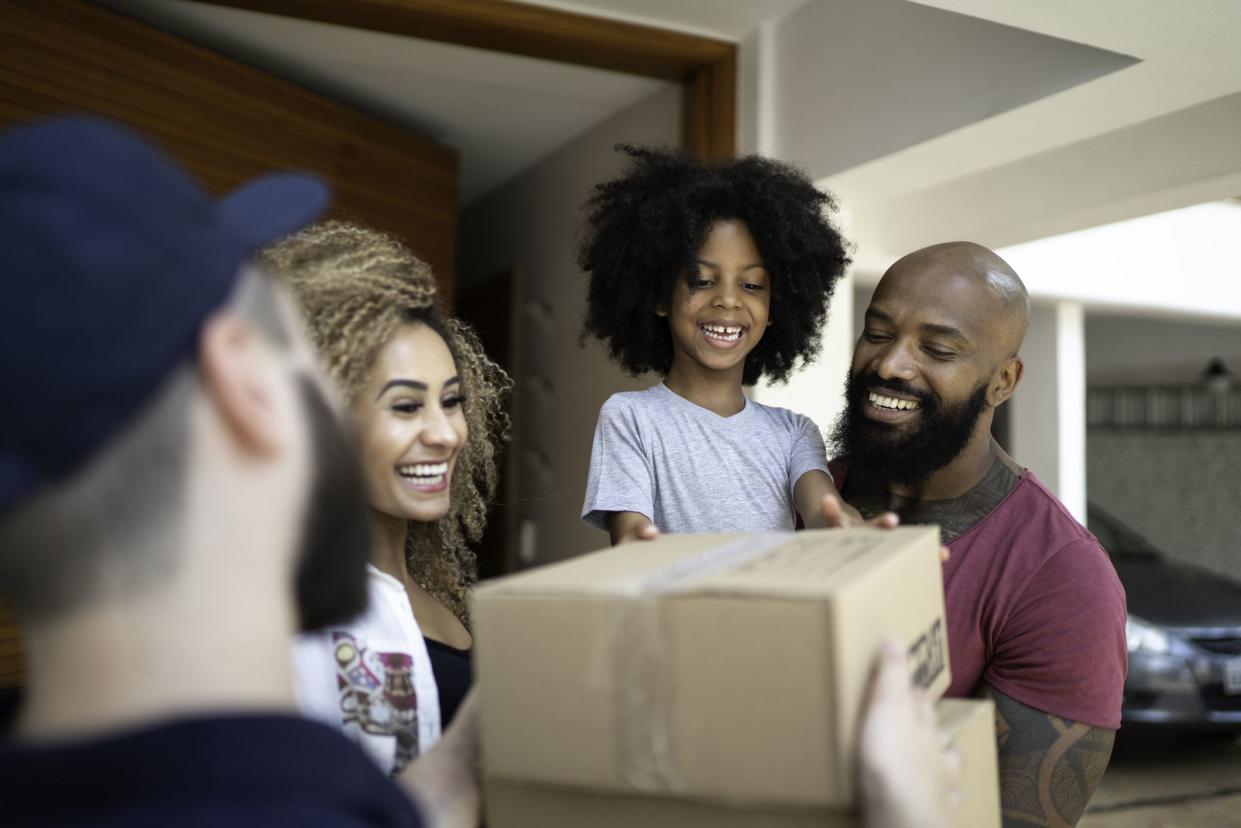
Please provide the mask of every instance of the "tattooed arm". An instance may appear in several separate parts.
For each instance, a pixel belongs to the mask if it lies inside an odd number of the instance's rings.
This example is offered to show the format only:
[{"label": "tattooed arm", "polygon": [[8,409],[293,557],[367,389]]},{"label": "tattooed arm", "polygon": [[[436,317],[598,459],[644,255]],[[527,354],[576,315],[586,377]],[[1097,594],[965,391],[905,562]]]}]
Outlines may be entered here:
[{"label": "tattooed arm", "polygon": [[995,701],[1003,828],[1068,827],[1076,825],[1108,764],[1114,740],[1114,731],[1067,720],[1024,705],[985,684],[981,694]]}]

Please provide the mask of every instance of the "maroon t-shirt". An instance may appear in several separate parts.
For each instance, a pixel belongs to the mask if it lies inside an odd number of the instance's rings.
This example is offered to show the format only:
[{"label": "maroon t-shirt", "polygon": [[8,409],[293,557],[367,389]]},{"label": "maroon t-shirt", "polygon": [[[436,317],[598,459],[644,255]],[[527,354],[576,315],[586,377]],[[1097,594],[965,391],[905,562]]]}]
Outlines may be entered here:
[{"label": "maroon t-shirt", "polygon": [[947,544],[952,554],[944,566],[944,583],[952,680],[947,696],[972,697],[982,681],[1024,705],[1070,720],[1110,729],[1118,728],[1127,663],[1125,594],[1109,558],[1092,534],[1080,525],[1029,470],[1024,471],[1015,487],[987,517]]},{"label": "maroon t-shirt", "polygon": [[1067,719],[1110,729],[1118,728],[1127,663],[1125,594],[1109,558],[1096,540],[1027,469],[1017,485],[986,518],[947,544],[952,554],[943,567],[952,679],[948,696],[972,696],[981,680],[1024,705]]}]

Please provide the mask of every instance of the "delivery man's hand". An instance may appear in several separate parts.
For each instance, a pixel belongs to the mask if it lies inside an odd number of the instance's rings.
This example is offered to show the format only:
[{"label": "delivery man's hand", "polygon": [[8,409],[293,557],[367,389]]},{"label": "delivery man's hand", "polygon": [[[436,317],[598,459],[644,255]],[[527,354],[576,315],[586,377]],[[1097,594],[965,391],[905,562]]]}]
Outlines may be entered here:
[{"label": "delivery man's hand", "polygon": [[659,537],[660,533],[658,529],[648,517],[636,512],[611,512],[608,518],[608,528],[612,546],[636,540],[653,540]]},{"label": "delivery man's hand", "polygon": [[481,769],[481,752],[479,736],[479,709],[477,689],[471,689],[439,742],[417,758],[402,771],[397,781],[415,803],[427,828],[477,828],[482,822]]},{"label": "delivery man's hand", "polygon": [[944,749],[935,727],[934,714],[926,695],[912,686],[905,654],[896,642],[885,642],[877,658],[858,739],[858,791],[864,825],[868,828],[946,828],[955,824],[953,813],[959,804],[962,772],[960,755],[953,749]]}]

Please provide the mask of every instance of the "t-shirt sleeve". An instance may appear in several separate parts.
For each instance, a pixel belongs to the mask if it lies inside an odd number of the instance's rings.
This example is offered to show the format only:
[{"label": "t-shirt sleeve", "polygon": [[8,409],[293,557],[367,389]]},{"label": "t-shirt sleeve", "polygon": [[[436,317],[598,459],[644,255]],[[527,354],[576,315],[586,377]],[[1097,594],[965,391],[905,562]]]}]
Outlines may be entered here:
[{"label": "t-shirt sleeve", "polygon": [[810,418],[803,415],[795,415],[795,431],[789,458],[789,472],[788,481],[790,497],[793,497],[796,484],[805,473],[814,470],[820,470],[832,477],[828,465],[824,440],[818,426]]},{"label": "t-shirt sleeve", "polygon": [[654,473],[652,463],[643,445],[636,410],[622,398],[613,396],[601,409],[593,440],[585,501],[582,510],[582,521],[593,527],[606,530],[608,513],[626,511],[637,512],[654,521]]},{"label": "t-shirt sleeve", "polygon": [[1126,606],[1124,590],[1106,553],[1093,540],[1081,539],[1068,544],[1049,557],[1031,579],[1000,628],[984,678],[991,686],[1022,704],[1062,718],[1108,729],[1119,728],[1124,681],[1127,670],[1127,651],[1125,634]]}]

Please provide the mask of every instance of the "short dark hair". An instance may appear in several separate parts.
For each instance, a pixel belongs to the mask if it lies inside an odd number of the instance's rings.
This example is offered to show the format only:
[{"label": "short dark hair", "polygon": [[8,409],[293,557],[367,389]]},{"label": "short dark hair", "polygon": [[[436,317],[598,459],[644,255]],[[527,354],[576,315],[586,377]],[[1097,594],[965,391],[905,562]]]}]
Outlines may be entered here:
[{"label": "short dark hair", "polygon": [[733,219],[746,223],[771,278],[771,325],[746,360],[742,383],[752,384],[763,376],[776,381],[786,380],[799,359],[810,361],[817,355],[833,289],[850,262],[846,242],[828,218],[836,203],[802,172],[788,165],[758,155],[705,163],[678,151],[617,145],[630,161],[621,176],[598,185],[589,201],[578,254],[579,266],[589,274],[587,311],[580,338],[597,337],[621,366],[634,375],[654,370],[666,375],[671,366],[673,349],[668,323],[656,315],[656,308],[669,302],[676,278],[688,278],[696,271],[695,258],[715,221]]},{"label": "short dark hair", "polygon": [[[69,476],[37,491],[0,519],[0,591],[20,621],[38,622],[88,606],[102,598],[138,594],[166,580],[180,562],[183,501],[190,448],[190,417],[198,383],[197,364],[192,356],[183,359],[139,413],[111,440]],[[247,269],[238,280],[228,305],[278,346],[292,341],[280,316],[269,278]]]}]

